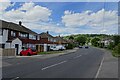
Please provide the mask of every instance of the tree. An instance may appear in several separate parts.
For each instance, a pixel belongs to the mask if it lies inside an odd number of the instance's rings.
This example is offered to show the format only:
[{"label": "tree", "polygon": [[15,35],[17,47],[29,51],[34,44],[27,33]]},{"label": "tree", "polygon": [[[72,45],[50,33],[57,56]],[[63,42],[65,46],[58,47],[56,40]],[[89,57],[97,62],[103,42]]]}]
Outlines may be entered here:
[{"label": "tree", "polygon": [[84,45],[86,42],[87,38],[83,36],[78,36],[76,39],[76,40],[80,45]]},{"label": "tree", "polygon": [[120,35],[116,35],[114,37],[113,35],[113,39],[116,46],[117,45],[120,43]]},{"label": "tree", "polygon": [[69,39],[73,40],[75,38],[72,36],[70,36]]},{"label": "tree", "polygon": [[100,41],[100,39],[98,38],[93,38],[91,41],[91,43],[92,45],[97,47],[99,45],[98,41]]}]

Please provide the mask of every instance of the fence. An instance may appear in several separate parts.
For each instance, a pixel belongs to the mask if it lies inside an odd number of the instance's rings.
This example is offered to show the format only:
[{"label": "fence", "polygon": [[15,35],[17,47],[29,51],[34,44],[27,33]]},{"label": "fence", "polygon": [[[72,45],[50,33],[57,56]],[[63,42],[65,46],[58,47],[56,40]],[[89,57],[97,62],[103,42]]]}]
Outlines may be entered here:
[{"label": "fence", "polygon": [[4,56],[2,57],[7,56],[16,56],[16,49],[14,48],[2,49],[0,47],[0,56]]}]

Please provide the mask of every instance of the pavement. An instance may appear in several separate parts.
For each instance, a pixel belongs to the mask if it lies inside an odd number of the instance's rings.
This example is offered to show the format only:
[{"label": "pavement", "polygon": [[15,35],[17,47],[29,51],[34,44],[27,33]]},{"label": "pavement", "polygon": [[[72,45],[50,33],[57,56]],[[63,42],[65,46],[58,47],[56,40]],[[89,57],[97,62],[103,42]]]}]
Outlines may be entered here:
[{"label": "pavement", "polygon": [[118,58],[112,56],[111,52],[109,50],[101,49],[102,50],[105,52],[103,60],[101,63],[101,68],[99,70],[99,76],[98,74],[97,78],[118,78]]},{"label": "pavement", "polygon": [[12,58],[8,59],[4,59],[3,62],[8,63],[8,65],[3,67],[3,77],[6,78],[118,78],[118,59],[113,57],[112,56],[110,52],[106,50],[97,48],[90,47],[89,49],[80,49],[76,48],[72,50],[69,50],[64,53],[57,54],[53,54],[41,56],[23,57]]},{"label": "pavement", "polygon": [[57,56],[69,54],[77,51],[78,49],[79,48],[75,48],[73,49],[65,50],[61,53],[53,54],[45,54],[39,55],[27,56],[16,56],[16,58],[24,58],[28,57],[37,58],[46,59],[44,58],[49,58]]}]

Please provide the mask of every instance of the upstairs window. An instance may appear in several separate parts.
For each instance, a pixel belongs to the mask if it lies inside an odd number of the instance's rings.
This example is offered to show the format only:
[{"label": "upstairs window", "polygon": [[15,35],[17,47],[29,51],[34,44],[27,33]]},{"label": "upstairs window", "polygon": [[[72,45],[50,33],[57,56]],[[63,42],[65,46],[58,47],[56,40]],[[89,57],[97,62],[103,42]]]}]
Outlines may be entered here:
[{"label": "upstairs window", "polygon": [[31,39],[36,40],[36,36],[31,34],[29,35],[29,39]]},{"label": "upstairs window", "polygon": [[16,34],[14,31],[13,31],[11,31],[11,36],[14,36],[15,38]]},{"label": "upstairs window", "polygon": [[23,38],[27,38],[27,34],[25,33],[19,33],[19,36]]},{"label": "upstairs window", "polygon": [[40,36],[37,36],[37,40],[40,40]]},{"label": "upstairs window", "polygon": [[3,31],[4,30],[0,29],[0,35],[3,35]]}]

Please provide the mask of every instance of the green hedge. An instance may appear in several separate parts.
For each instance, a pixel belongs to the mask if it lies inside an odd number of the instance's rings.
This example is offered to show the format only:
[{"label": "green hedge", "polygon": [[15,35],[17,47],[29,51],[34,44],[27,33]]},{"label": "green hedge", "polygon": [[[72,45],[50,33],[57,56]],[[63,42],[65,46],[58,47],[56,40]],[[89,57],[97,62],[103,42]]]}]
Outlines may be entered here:
[{"label": "green hedge", "polygon": [[120,57],[120,43],[116,46],[115,47],[113,50],[112,55],[116,57]]},{"label": "green hedge", "polygon": [[66,47],[66,49],[73,49],[74,48],[74,44],[70,44],[70,42]]}]

